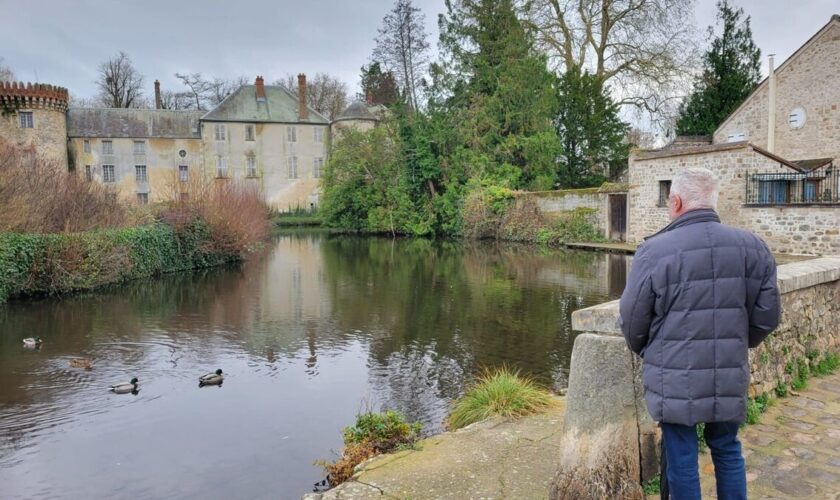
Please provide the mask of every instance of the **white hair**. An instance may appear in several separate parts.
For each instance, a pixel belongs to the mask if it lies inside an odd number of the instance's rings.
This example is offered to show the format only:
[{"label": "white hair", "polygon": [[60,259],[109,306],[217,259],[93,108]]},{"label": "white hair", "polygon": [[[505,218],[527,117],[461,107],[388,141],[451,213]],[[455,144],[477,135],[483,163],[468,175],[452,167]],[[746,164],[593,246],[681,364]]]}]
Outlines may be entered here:
[{"label": "white hair", "polygon": [[679,171],[672,181],[670,192],[673,195],[678,195],[681,199],[686,210],[704,209],[715,209],[717,205],[719,190],[719,184],[717,179],[711,171],[705,168],[689,168]]}]

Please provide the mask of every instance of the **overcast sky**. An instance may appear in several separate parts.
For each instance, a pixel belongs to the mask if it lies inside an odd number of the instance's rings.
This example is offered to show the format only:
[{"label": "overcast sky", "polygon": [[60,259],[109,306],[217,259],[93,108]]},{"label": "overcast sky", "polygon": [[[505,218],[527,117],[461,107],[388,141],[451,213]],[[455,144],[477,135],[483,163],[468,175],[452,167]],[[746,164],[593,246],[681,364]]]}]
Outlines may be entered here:
[{"label": "overcast sky", "polygon": [[[120,50],[127,52],[146,79],[146,96],[153,93],[153,81],[158,78],[165,89],[180,89],[173,74],[177,72],[196,72],[225,77],[263,75],[268,83],[286,74],[328,72],[346,81],[354,93],[357,89],[359,68],[367,63],[381,19],[393,4],[393,0],[253,0],[227,1],[205,0],[114,0],[34,1],[22,9],[20,0],[0,0],[3,21],[0,30],[0,55],[20,80],[50,83],[67,87],[75,96],[90,97],[97,93],[94,84],[98,64]],[[775,53],[779,64],[840,10],[839,0],[797,0],[793,8],[790,0],[734,0],[751,16],[754,37],[762,52],[766,71],[766,54]],[[437,39],[437,16],[445,9],[443,0],[415,0],[415,4],[426,13],[428,29],[435,43]],[[715,20],[715,0],[698,0],[696,4],[696,24],[701,31]]]}]

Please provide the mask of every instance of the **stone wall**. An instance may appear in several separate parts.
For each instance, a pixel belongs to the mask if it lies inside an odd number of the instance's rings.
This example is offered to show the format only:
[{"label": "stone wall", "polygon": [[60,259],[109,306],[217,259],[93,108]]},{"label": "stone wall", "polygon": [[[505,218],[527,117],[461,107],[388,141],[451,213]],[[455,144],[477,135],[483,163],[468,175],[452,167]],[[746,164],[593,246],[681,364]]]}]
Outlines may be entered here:
[{"label": "stone wall", "polygon": [[[776,70],[775,154],[794,160],[817,158],[829,158],[840,159],[840,86],[836,84],[840,72],[840,19],[836,15],[825,28]],[[744,133],[744,139],[762,148],[767,148],[768,129],[769,88],[766,79],[756,90],[714,133],[714,143],[725,143],[729,134]],[[791,111],[799,106],[805,110],[806,118],[804,125],[797,129],[790,126],[789,119]]]},{"label": "stone wall", "polygon": [[607,238],[609,238],[609,194],[621,194],[625,191],[596,188],[587,188],[585,189],[573,189],[537,192],[529,192],[517,194],[517,203],[523,203],[527,201],[533,201],[541,212],[545,214],[558,214],[580,208],[586,208],[594,210],[593,217],[597,230]]},{"label": "stone wall", "polygon": [[[64,170],[68,169],[67,154],[67,134],[65,114],[63,110],[31,108],[23,108],[4,113],[0,110],[0,137],[14,145],[24,147],[34,147],[36,152],[43,158],[57,162],[58,166]],[[18,111],[31,111],[33,115],[33,128],[20,128]]]},{"label": "stone wall", "polygon": [[751,382],[750,397],[773,391],[782,384],[789,388],[795,373],[794,367],[801,362],[808,363],[810,359],[820,359],[827,353],[840,354],[840,258],[824,258],[783,265],[778,268],[778,283],[782,296],[782,320],[779,327],[757,348],[750,351]]},{"label": "stone wall", "polygon": [[778,253],[812,255],[840,255],[840,206],[805,205],[807,206],[791,206],[741,207],[737,224],[750,230],[761,236],[771,249]]}]

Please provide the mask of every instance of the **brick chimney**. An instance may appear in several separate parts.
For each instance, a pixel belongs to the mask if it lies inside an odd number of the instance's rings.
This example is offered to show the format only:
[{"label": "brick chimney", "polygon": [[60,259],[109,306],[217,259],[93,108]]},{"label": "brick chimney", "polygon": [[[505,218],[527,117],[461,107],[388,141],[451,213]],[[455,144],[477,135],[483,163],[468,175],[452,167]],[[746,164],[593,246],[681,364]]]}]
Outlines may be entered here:
[{"label": "brick chimney", "polygon": [[309,115],[309,111],[306,102],[306,75],[302,73],[298,75],[298,88],[299,110],[299,120],[308,120]]},{"label": "brick chimney", "polygon": [[155,108],[157,109],[161,109],[162,107],[161,91],[160,86],[160,82],[157,80],[154,81],[155,101]]},{"label": "brick chimney", "polygon": [[257,101],[265,101],[266,98],[264,84],[264,80],[262,76],[257,76],[255,82],[255,93]]}]

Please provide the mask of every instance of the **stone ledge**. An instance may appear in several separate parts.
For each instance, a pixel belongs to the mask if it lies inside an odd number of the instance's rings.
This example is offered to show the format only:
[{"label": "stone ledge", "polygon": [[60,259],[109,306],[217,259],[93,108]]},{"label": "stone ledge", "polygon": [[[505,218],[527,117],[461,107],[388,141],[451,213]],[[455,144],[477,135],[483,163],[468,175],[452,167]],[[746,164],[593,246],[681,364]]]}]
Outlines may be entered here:
[{"label": "stone ledge", "polygon": [[[778,267],[778,285],[781,293],[786,294],[798,290],[815,286],[821,284],[840,280],[840,256],[836,257],[825,257],[804,261],[785,264]],[[594,332],[607,335],[623,335],[618,323],[619,313],[619,301],[615,300],[587,308],[577,310],[572,313],[572,328],[577,331]]]}]

